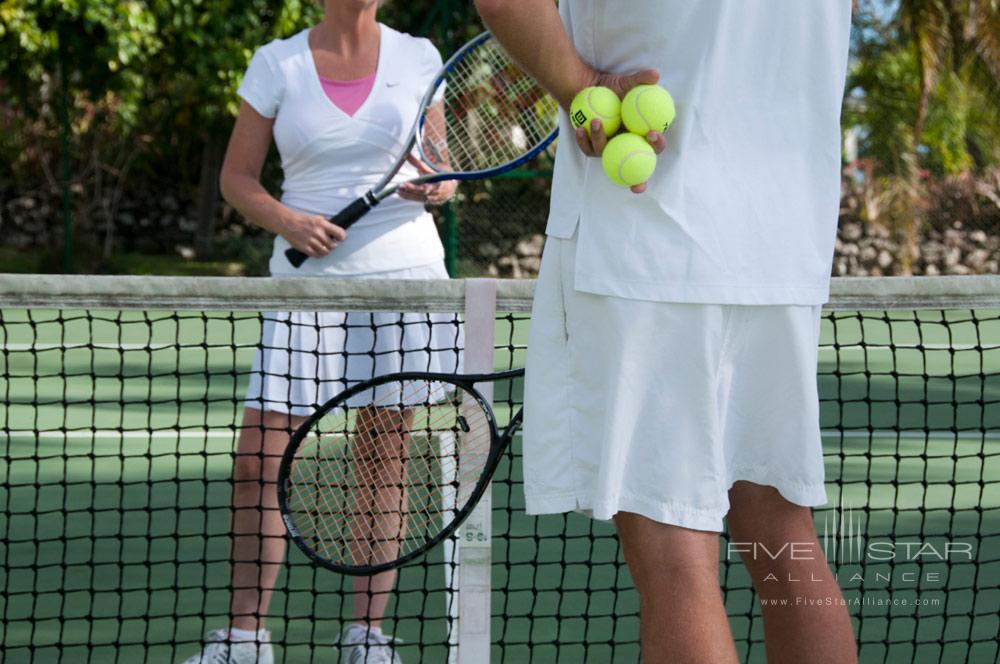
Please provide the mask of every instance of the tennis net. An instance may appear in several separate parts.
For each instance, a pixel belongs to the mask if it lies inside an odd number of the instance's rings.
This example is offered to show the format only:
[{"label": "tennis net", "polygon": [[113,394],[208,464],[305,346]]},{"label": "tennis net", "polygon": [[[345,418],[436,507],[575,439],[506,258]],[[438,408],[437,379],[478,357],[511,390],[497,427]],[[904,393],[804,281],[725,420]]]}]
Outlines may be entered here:
[{"label": "tennis net", "polygon": [[[403,336],[433,314],[465,311],[465,283],[246,279],[4,276],[0,276],[0,438],[3,458],[0,491],[0,651],[5,662],[180,661],[198,650],[204,631],[228,624],[233,444],[241,434],[244,402],[267,311],[389,312],[331,319],[346,334],[365,335],[390,327]],[[838,279],[822,325],[819,386],[830,505],[815,512],[816,526],[855,616],[863,662],[997,662],[1000,593],[1000,278]],[[396,650],[405,662],[634,662],[638,660],[638,602],[611,526],[575,514],[531,518],[523,513],[521,441],[516,438],[495,476],[490,515],[476,526],[492,536],[484,549],[451,542],[403,569],[387,610],[385,630],[401,639]],[[335,659],[340,627],[350,612],[351,581],[314,567],[291,547],[268,612],[277,662]],[[497,370],[523,366],[533,282],[499,281],[493,339],[462,337],[452,320],[450,351],[489,342]],[[763,661],[761,610],[744,569],[723,543],[719,568],[733,632],[744,661]],[[501,425],[521,402],[522,384],[498,387],[494,396]],[[482,576],[460,574],[462,565],[486,566]],[[381,351],[375,345],[355,351],[373,361]],[[314,357],[345,352],[317,347]]]}]

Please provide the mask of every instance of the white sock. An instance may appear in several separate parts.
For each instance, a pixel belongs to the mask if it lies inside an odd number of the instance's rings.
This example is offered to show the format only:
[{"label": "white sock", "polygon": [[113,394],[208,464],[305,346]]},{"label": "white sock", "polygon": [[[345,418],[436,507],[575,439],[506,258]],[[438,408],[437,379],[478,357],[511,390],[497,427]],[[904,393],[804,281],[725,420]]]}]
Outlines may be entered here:
[{"label": "white sock", "polygon": [[264,642],[269,641],[269,632],[264,629],[254,631],[231,627],[229,631],[229,637],[232,642]]}]

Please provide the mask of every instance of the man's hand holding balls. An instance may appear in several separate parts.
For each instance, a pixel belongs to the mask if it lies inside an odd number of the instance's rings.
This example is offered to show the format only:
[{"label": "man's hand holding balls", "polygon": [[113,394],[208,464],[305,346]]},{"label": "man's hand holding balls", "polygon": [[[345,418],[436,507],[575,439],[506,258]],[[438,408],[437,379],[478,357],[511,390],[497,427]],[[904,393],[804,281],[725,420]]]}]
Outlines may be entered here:
[{"label": "man's hand holding balls", "polygon": [[[673,99],[665,89],[655,84],[659,77],[655,71],[645,70],[628,76],[599,75],[595,85],[584,88],[574,99],[570,108],[570,119],[575,130],[578,146],[588,156],[601,157],[604,171],[613,182],[622,186],[629,186],[634,193],[643,192],[655,166],[656,156],[664,150],[666,145],[663,133],[673,121],[675,114]],[[624,121],[625,132],[615,136]]]}]

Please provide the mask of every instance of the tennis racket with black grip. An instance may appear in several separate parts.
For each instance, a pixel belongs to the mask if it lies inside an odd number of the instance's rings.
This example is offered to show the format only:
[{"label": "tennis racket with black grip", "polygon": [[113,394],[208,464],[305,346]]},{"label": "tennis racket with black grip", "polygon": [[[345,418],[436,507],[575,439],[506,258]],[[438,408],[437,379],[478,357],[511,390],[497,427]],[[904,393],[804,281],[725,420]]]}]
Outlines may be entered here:
[{"label": "tennis racket with black grip", "polygon": [[[484,32],[468,42],[443,65],[422,99],[415,123],[393,167],[368,191],[330,219],[332,223],[346,229],[398,189],[402,182],[393,183],[393,179],[414,149],[433,172],[408,180],[415,185],[449,180],[471,180],[491,177],[513,169],[533,159],[556,138],[558,123],[558,104],[533,79],[516,66],[488,32]],[[309,256],[294,248],[290,248],[284,253],[293,266],[300,267]]]},{"label": "tennis racket with black grip", "polygon": [[487,382],[514,381],[523,377],[524,369],[496,373],[467,375],[412,372],[390,374],[350,387],[323,405],[293,433],[281,460],[278,477],[279,508],[290,538],[316,564],[337,572],[355,575],[372,575],[411,562],[453,533],[471,512],[486,490],[505,449],[521,426],[522,410],[513,413],[504,429],[499,431],[492,407],[475,385]]}]

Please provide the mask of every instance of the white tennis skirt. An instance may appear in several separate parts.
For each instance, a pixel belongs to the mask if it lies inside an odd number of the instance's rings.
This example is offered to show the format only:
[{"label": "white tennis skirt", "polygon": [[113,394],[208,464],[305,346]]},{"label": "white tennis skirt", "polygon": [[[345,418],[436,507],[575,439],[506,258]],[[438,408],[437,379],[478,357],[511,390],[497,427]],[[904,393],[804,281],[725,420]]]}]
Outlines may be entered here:
[{"label": "white tennis skirt", "polygon": [[[463,330],[458,314],[403,313],[271,312],[264,314],[261,339],[252,367],[246,399],[246,407],[307,417],[318,407],[348,387],[377,376],[402,371],[460,372],[462,366]],[[443,263],[439,263],[358,277],[388,279],[448,279]],[[359,395],[358,399],[371,401],[371,395]]]},{"label": "white tennis skirt", "polygon": [[547,239],[528,339],[525,393],[524,460],[526,507],[529,515],[578,511],[604,521],[621,512],[635,513],[660,522],[699,530],[720,531],[729,508],[728,489],[741,479],[775,487],[789,501],[809,507],[826,503],[816,375],[821,306],[749,306],[684,304],[633,300],[577,292],[573,287],[575,240]]}]

